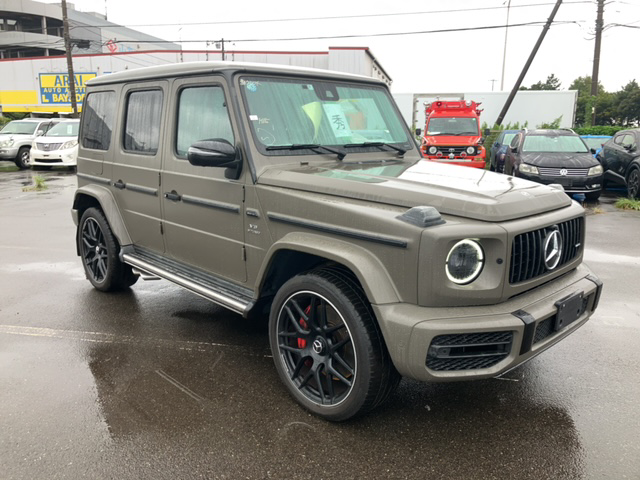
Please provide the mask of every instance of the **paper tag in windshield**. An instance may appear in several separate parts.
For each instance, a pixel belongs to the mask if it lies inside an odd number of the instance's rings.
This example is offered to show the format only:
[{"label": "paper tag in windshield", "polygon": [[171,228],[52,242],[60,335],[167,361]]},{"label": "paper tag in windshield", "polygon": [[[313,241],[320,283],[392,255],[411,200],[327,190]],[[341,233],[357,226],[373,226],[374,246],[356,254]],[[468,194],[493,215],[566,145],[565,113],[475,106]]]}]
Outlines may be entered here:
[{"label": "paper tag in windshield", "polygon": [[335,136],[338,138],[346,137],[350,137],[352,134],[349,124],[342,108],[339,104],[322,104],[323,108],[328,119]]}]

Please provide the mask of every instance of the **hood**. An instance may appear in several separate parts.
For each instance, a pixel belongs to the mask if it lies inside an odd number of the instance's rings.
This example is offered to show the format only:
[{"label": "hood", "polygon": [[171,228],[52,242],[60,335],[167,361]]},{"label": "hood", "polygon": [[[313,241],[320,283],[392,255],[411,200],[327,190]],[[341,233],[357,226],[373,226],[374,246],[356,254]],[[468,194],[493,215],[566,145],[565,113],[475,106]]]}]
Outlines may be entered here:
[{"label": "hood", "polygon": [[335,163],[322,165],[279,165],[265,171],[258,180],[258,184],[314,192],[409,208],[416,206],[433,206],[443,214],[495,222],[511,220],[558,209],[572,204],[570,198],[561,190],[513,177],[473,168],[442,164],[423,160],[416,163],[396,163],[392,165]]},{"label": "hood", "polygon": [[478,143],[482,137],[477,135],[464,135],[460,136],[452,135],[437,135],[433,136],[425,135],[424,138],[426,142],[429,146],[433,145],[438,146],[450,146],[461,145],[465,146],[474,145],[478,144]]},{"label": "hood", "polygon": [[590,152],[578,153],[529,153],[523,152],[520,157],[522,162],[539,167],[560,168],[587,168],[598,165],[599,163]]}]

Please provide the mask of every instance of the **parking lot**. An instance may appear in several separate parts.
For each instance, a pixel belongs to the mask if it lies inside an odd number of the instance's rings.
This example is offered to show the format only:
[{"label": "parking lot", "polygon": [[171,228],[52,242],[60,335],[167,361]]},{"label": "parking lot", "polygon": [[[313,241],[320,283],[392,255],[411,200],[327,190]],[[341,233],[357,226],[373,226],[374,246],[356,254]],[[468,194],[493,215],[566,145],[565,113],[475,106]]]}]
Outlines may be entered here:
[{"label": "parking lot", "polygon": [[640,394],[640,303],[638,292],[640,213],[619,211],[612,205],[621,192],[606,192],[599,203],[589,205],[585,260],[604,282],[603,296],[594,317],[576,333],[527,364],[497,380],[431,385],[405,379],[388,403],[368,416],[342,424],[332,424],[312,416],[290,399],[274,370],[265,324],[244,319],[165,281],[139,282],[128,292],[101,294],[86,281],[74,244],[75,229],[69,213],[77,179],[72,171],[41,172],[48,188],[42,191],[22,191],[33,182],[33,171],[0,172],[0,459],[0,479],[67,478],[269,478],[550,479],[640,479],[640,418],[637,407]]}]

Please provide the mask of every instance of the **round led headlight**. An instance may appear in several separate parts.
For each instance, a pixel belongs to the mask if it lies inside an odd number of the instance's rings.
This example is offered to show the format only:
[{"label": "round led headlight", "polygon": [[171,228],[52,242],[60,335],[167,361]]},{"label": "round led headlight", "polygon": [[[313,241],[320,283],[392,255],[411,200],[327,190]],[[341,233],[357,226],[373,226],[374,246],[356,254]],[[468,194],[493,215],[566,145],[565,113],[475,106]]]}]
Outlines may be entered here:
[{"label": "round led headlight", "polygon": [[433,146],[432,146],[428,148],[428,153],[432,155],[435,155],[437,152],[437,147]]},{"label": "round led headlight", "polygon": [[445,269],[448,279],[456,284],[463,285],[471,283],[478,277],[482,270],[484,265],[484,253],[480,245],[475,240],[465,239],[458,242],[453,246],[448,255],[446,261]]},{"label": "round led headlight", "polygon": [[469,146],[468,148],[467,146],[466,152],[468,155],[472,155],[475,154],[475,147],[471,146]]}]

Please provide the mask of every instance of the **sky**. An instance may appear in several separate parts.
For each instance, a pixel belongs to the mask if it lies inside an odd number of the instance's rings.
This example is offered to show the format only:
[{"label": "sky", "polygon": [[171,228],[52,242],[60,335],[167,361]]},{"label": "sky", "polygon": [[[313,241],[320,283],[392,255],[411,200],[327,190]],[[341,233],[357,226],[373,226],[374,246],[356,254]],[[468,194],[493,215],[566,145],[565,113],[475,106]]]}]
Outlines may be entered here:
[{"label": "sky", "polygon": [[[71,0],[77,11],[107,13],[108,20],[177,43],[193,40],[218,40],[224,37],[227,50],[325,51],[331,46],[367,46],[393,80],[392,91],[396,93],[496,91],[511,90],[556,2],[552,0],[428,0],[420,2],[329,0],[306,2],[298,0],[245,0],[232,2],[191,0],[174,1],[172,6],[160,7],[158,2],[122,0]],[[564,0],[523,83],[527,87],[553,74],[561,80],[561,89],[567,89],[576,77],[591,75],[594,55],[594,35],[597,6],[596,0]],[[640,38],[640,0],[606,0],[604,12],[604,26],[600,63],[599,78],[606,91],[615,92],[640,75],[636,53]],[[347,36],[362,35],[356,38],[327,38],[308,40],[272,41],[276,39]],[[498,26],[481,30],[434,33],[411,33],[420,32]],[[183,49],[205,49],[204,43],[183,43]],[[505,28],[509,16],[505,56]],[[318,17],[333,17],[321,20],[304,20]],[[501,88],[504,57],[504,84]],[[515,25],[536,22],[527,26]]]}]

